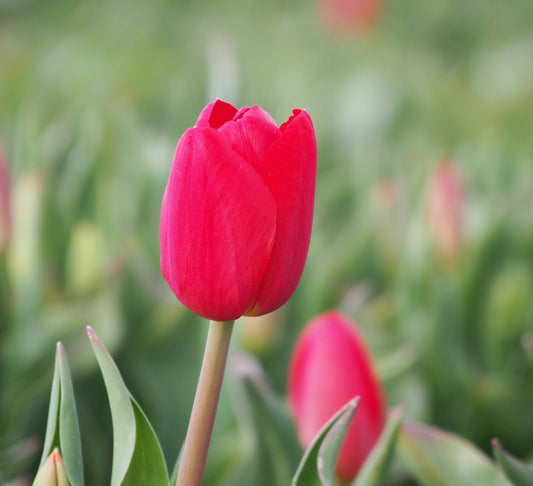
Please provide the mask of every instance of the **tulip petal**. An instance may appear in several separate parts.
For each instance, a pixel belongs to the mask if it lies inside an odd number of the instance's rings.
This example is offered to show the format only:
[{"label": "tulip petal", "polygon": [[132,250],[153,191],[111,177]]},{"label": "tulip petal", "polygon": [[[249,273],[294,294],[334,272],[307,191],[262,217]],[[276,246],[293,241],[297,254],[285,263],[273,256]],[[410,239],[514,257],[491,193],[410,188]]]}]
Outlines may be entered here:
[{"label": "tulip petal", "polygon": [[209,127],[217,129],[218,128],[228,121],[232,120],[238,110],[232,105],[219,99],[216,100],[216,101],[207,105],[200,114],[195,126],[198,127]]},{"label": "tulip petal", "polygon": [[317,154],[315,137],[311,119],[305,111],[295,110],[289,121],[280,127],[281,137],[274,142],[263,161],[257,165],[257,169],[274,198],[277,208],[277,224],[276,237],[267,274],[258,299],[247,315],[261,315],[272,311],[284,304],[293,293],[301,277],[307,256],[311,234],[314,205]]},{"label": "tulip petal", "polygon": [[186,306],[203,317],[219,321],[236,319],[250,309],[256,299],[267,268],[274,241],[276,229],[276,205],[268,189],[253,167],[232,150],[229,143],[222,134],[212,128],[194,128],[186,131],[178,144],[162,205],[160,239],[161,243],[161,266],[164,277],[179,300]]},{"label": "tulip petal", "polygon": [[234,150],[255,167],[264,159],[269,149],[275,140],[280,137],[280,131],[275,122],[268,113],[257,106],[250,108],[243,108],[234,116],[233,121],[224,124],[219,130],[229,140]]}]

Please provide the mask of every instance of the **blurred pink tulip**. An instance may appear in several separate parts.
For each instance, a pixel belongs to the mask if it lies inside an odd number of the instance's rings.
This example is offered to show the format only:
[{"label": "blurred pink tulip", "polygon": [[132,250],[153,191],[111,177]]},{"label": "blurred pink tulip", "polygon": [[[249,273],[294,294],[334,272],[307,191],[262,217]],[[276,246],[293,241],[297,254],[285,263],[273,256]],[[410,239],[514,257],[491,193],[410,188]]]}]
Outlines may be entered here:
[{"label": "blurred pink tulip", "polygon": [[342,447],[337,465],[336,474],[341,481],[350,482],[357,474],[379,437],[384,427],[386,408],[383,390],[374,371],[371,357],[355,324],[337,311],[330,311],[319,316],[310,322],[301,335],[296,345],[289,368],[288,391],[289,406],[295,421],[299,439],[303,447],[307,448],[321,428],[335,413],[352,398],[359,396],[360,402],[355,416]]},{"label": "blurred pink tulip", "polygon": [[0,144],[0,252],[6,248],[9,242],[11,234],[11,214],[10,193],[11,189],[10,176],[6,161],[3,155],[2,147]]},{"label": "blurred pink tulip", "polygon": [[426,214],[429,226],[433,236],[436,252],[440,260],[447,263],[455,261],[461,253],[463,242],[463,221],[464,199],[465,195],[463,179],[458,167],[451,160],[444,160],[436,167],[430,183],[427,198]]},{"label": "blurred pink tulip", "polygon": [[381,15],[383,8],[383,0],[318,0],[317,7],[319,17],[324,27],[335,34],[344,35],[356,34],[374,27],[377,23]]}]

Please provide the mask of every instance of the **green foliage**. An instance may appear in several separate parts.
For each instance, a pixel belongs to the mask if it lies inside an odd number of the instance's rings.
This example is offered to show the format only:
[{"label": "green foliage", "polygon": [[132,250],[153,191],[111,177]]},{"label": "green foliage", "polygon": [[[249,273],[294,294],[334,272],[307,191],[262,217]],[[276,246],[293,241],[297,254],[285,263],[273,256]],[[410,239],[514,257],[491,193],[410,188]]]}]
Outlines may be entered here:
[{"label": "green foliage", "polygon": [[402,408],[395,408],[390,411],[386,425],[381,436],[371,452],[357,476],[351,486],[386,486],[390,467],[395,451],[403,414]]},{"label": "green foliage", "polygon": [[52,385],[48,419],[45,438],[40,466],[42,467],[54,448],[58,447],[64,459],[66,474],[72,486],[84,486],[83,461],[79,425],[70,370],[66,354],[62,344],[58,342],[56,354],[55,369]]},{"label": "green foliage", "polygon": [[474,484],[482,484],[488,486],[510,486],[500,473],[494,463],[472,444],[457,436],[425,425],[412,423],[405,423],[402,427],[400,437],[400,449],[401,456],[418,480],[425,486],[468,486]]},{"label": "green foliage", "polygon": [[131,486],[145,484],[150,484],[156,486],[168,486],[168,476],[164,459],[159,442],[153,430],[146,417],[127,389],[115,364],[107,350],[92,329],[88,327],[88,334],[107,388],[113,424],[113,465],[110,486]]},{"label": "green foliage", "polygon": [[533,485],[533,468],[532,466],[517,459],[510,454],[503,448],[498,440],[494,439],[492,443],[494,455],[504,474],[509,481],[515,486],[529,486]]},{"label": "green foliage", "polygon": [[345,437],[351,424],[356,411],[359,399],[355,398],[349,402],[336,413],[322,428],[317,434],[310,446],[306,450],[292,481],[292,486],[301,486],[306,485],[317,484],[319,479],[322,486],[333,486],[334,482],[334,476],[338,455]]}]

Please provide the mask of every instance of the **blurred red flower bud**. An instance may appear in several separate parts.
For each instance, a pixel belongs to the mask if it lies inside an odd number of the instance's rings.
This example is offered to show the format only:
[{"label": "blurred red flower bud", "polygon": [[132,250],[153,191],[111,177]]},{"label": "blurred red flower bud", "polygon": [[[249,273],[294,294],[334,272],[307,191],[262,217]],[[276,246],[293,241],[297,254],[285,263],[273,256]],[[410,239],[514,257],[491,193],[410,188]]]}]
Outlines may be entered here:
[{"label": "blurred red flower bud", "polygon": [[309,245],[313,215],[316,173],[316,141],[311,119],[305,110],[294,110],[288,121],[278,127],[268,113],[257,106],[238,109],[218,99],[204,108],[195,126],[185,131],[177,146],[162,205],[160,235],[162,273],[178,299],[191,310],[204,317],[219,321],[232,320],[244,315],[261,315],[272,311],[284,304],[294,292],[303,271]]},{"label": "blurred red flower bud", "polygon": [[353,480],[382,432],[385,422],[386,408],[383,390],[374,372],[371,358],[367,351],[363,339],[356,326],[338,311],[330,311],[317,317],[308,324],[299,338],[294,351],[289,368],[288,389],[289,406],[295,421],[299,439],[303,447],[307,448],[321,428],[343,405],[356,396],[360,396],[360,402],[356,413],[340,452],[336,473],[340,481],[349,482]]},{"label": "blurred red flower bud", "polygon": [[383,8],[383,0],[318,0],[317,7],[319,17],[324,27],[335,34],[344,35],[356,34],[374,27],[377,23],[381,15]]},{"label": "blurred red flower bud", "polygon": [[6,248],[9,242],[11,234],[11,184],[9,171],[3,153],[1,144],[0,147],[0,252]]},{"label": "blurred red flower bud", "polygon": [[430,182],[427,198],[426,213],[429,226],[432,233],[438,257],[445,262],[452,262],[458,257],[462,249],[463,241],[463,215],[465,191],[462,176],[457,166],[451,160],[443,160],[436,168]]}]

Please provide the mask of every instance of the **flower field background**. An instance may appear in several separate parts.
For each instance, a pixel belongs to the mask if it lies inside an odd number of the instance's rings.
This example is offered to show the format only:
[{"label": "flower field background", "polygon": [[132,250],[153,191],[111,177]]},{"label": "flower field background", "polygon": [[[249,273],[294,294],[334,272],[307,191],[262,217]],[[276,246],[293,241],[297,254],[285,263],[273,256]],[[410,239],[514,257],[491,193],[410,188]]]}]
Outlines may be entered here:
[{"label": "flower field background", "polygon": [[[305,108],[313,118],[318,146],[318,170],[314,225],[309,255],[301,283],[290,301],[273,315],[238,321],[207,467],[205,485],[221,486],[243,454],[247,429],[239,419],[245,413],[230,380],[241,351],[256,355],[277,395],[285,398],[288,366],[296,339],[304,325],[317,314],[337,307],[359,324],[375,360],[390,406],[401,404],[408,419],[428,423],[461,435],[488,452],[495,436],[515,455],[526,459],[533,454],[533,160],[531,137],[533,130],[533,4],[530,0],[471,2],[388,1],[375,21],[346,30],[325,22],[313,1],[273,2],[64,1],[0,0],[0,145],[10,173],[11,218],[0,223],[0,313],[0,483],[30,484],[38,463],[46,421],[56,341],[63,341],[72,367],[88,484],[106,484],[111,465],[112,435],[106,393],[84,331],[91,324],[111,351],[127,384],[153,425],[171,468],[185,435],[207,328],[206,323],[179,304],[160,274],[159,221],[162,197],[177,140],[206,103],[218,97],[238,105],[261,105],[281,124],[294,108]],[[461,220],[454,251],[442,253],[439,238],[449,212],[430,210],[436,168],[444,161],[454,166],[461,180],[456,212]],[[391,473],[390,484],[415,485],[399,461]]]}]

